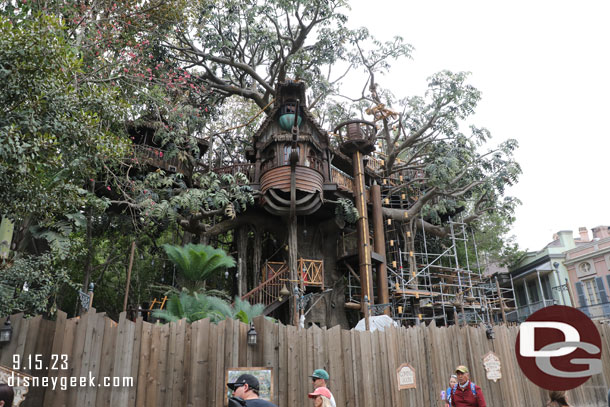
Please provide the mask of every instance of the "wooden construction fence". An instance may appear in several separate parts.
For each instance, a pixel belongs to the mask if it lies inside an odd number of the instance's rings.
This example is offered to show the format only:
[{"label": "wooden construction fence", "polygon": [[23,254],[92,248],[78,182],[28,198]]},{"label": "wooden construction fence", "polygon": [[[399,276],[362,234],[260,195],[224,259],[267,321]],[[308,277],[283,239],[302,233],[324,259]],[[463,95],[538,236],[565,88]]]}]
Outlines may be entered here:
[{"label": "wooden construction fence", "polygon": [[[520,371],[513,352],[518,327],[495,326],[496,340],[487,340],[484,328],[436,327],[392,328],[383,332],[363,332],[313,327],[305,330],[273,323],[259,317],[255,322],[259,343],[253,347],[246,344],[247,325],[234,320],[227,320],[215,325],[204,319],[189,325],[184,321],[163,325],[154,325],[140,320],[128,321],[123,313],[118,323],[93,310],[82,317],[69,319],[60,311],[56,321],[46,321],[39,317],[24,319],[20,314],[10,317],[14,329],[12,341],[0,348],[0,364],[11,367],[16,354],[25,366],[22,371],[36,377],[75,377],[92,375],[99,381],[104,377],[133,377],[133,387],[99,387],[81,386],[55,390],[32,387],[23,405],[39,407],[127,406],[132,407],[223,406],[225,390],[225,369],[249,366],[273,367],[274,401],[280,407],[298,407],[311,405],[306,393],[312,389],[308,375],[316,368],[324,368],[331,374],[330,385],[339,407],[443,406],[439,392],[447,387],[448,376],[457,364],[470,366],[472,379],[481,386],[490,407],[536,407],[546,405],[546,393],[528,381]],[[603,341],[603,372],[568,394],[572,407],[605,406],[606,392],[610,384],[610,325],[597,325]],[[486,379],[482,358],[490,349],[498,355],[502,364],[502,378],[495,383]],[[415,368],[417,388],[398,391],[396,368],[406,362]],[[53,353],[68,355],[68,370],[47,370]],[[35,370],[24,361],[42,354],[43,369]]]}]

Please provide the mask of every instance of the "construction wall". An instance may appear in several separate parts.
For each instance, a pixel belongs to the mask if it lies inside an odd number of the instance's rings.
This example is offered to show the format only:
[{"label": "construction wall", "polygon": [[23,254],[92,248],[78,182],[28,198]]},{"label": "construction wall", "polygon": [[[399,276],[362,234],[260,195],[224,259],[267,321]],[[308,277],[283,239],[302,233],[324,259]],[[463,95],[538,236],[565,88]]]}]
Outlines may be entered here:
[{"label": "construction wall", "polygon": [[[119,324],[93,311],[79,318],[68,319],[60,312],[56,321],[47,321],[39,317],[24,320],[20,314],[10,317],[14,328],[12,341],[0,348],[0,364],[11,367],[16,354],[25,366],[29,356],[42,355],[42,369],[21,369],[26,373],[36,376],[64,377],[89,376],[89,372],[98,379],[103,376],[134,377],[134,386],[130,388],[80,387],[53,391],[32,387],[23,405],[52,407],[67,406],[222,406],[224,402],[225,370],[233,367],[260,366],[274,368],[273,400],[279,407],[308,406],[307,392],[312,390],[309,375],[316,368],[324,368],[331,374],[330,386],[339,407],[442,406],[440,392],[448,387],[448,377],[457,364],[470,366],[472,380],[482,387],[489,406],[520,407],[546,405],[546,393],[527,380],[517,366],[514,349],[518,327],[494,326],[496,339],[488,341],[484,328],[450,326],[438,328],[434,326],[391,329],[385,332],[364,332],[341,330],[338,326],[328,330],[315,327],[304,330],[272,323],[262,318],[255,321],[259,341],[254,347],[246,344],[248,325],[230,319],[215,325],[205,319],[189,325],[183,321],[164,325],[154,325],[141,321],[131,322],[122,314]],[[597,325],[602,337],[604,371],[569,394],[571,406],[605,406],[606,391],[610,385],[610,325]],[[481,357],[490,351],[496,352],[502,363],[502,378],[495,383],[486,379]],[[416,371],[416,389],[398,390],[395,369],[408,362]],[[51,363],[51,354],[68,354],[68,369],[54,371],[44,369]]]}]

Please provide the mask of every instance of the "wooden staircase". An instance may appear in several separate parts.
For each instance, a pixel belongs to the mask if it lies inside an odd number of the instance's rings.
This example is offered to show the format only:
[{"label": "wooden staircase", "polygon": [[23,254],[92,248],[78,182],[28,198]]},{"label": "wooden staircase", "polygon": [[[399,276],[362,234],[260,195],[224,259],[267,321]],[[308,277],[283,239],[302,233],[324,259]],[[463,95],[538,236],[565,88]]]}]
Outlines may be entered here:
[{"label": "wooden staircase", "polygon": [[[283,298],[280,294],[282,287],[289,278],[289,270],[285,262],[266,262],[263,275],[267,278],[251,291],[242,296],[241,300],[246,300],[252,304],[265,304],[264,315],[267,315],[284,303],[290,296]],[[271,274],[266,274],[271,271]]]},{"label": "wooden staircase", "polygon": [[[266,262],[263,271],[263,282],[240,298],[246,300],[252,304],[265,304],[264,316],[272,312],[287,301],[291,295],[283,297],[280,293],[284,284],[290,291],[290,276],[288,266],[286,262]],[[300,273],[301,289],[305,286],[316,286],[324,289],[324,285],[323,260],[314,260],[299,258],[297,268]]]}]

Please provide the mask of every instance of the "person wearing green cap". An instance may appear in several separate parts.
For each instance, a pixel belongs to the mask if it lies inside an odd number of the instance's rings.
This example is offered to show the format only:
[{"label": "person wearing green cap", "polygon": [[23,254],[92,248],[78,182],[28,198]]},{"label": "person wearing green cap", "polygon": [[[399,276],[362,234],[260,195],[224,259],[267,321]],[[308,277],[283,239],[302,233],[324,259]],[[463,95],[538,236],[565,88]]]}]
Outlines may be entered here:
[{"label": "person wearing green cap", "polygon": [[470,381],[469,372],[468,367],[461,365],[456,367],[455,372],[458,382],[451,390],[449,397],[450,401],[452,407],[486,407],[486,404],[483,393],[480,387]]},{"label": "person wearing green cap", "polygon": [[[327,371],[323,369],[316,369],[310,377],[312,378],[314,390],[321,387],[327,388],[327,383],[329,380],[329,375]],[[332,407],[336,407],[336,403],[333,395],[329,390],[330,396],[330,400]]]}]

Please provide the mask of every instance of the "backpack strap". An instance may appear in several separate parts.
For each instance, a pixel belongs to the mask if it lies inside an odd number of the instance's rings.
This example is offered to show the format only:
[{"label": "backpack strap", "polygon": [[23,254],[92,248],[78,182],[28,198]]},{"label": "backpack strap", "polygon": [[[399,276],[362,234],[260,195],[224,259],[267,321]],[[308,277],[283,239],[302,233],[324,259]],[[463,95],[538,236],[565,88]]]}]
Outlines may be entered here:
[{"label": "backpack strap", "polygon": [[476,387],[474,383],[472,382],[470,382],[470,386],[471,390],[472,393],[476,400],[477,395],[476,394]]},{"label": "backpack strap", "polygon": [[457,384],[451,388],[451,389],[449,397],[449,404],[452,405],[452,399],[455,392],[457,388]]}]

